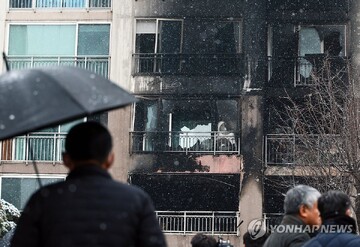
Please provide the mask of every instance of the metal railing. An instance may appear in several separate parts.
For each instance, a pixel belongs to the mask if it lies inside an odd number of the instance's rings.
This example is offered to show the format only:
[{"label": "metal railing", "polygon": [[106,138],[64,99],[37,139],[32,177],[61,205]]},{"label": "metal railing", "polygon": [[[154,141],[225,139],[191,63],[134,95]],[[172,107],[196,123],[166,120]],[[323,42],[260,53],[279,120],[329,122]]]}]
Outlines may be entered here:
[{"label": "metal railing", "polygon": [[335,12],[344,11],[348,11],[350,7],[350,1],[348,0],[343,0],[339,1],[335,0],[321,1],[311,1],[311,3],[307,1],[300,1],[286,0],[288,1],[283,0],[285,1],[275,2],[269,2],[268,6],[268,10],[271,11],[275,11],[280,8],[285,11],[296,11],[303,10],[306,14],[306,11],[337,11]]},{"label": "metal railing", "polygon": [[195,233],[201,232],[210,234],[217,234],[238,235],[239,217],[239,212],[233,211],[216,212],[214,211],[156,211],[156,215],[161,228],[164,233],[182,234]]},{"label": "metal railing", "polygon": [[268,134],[265,138],[265,165],[296,165],[304,162],[307,163],[311,161],[313,166],[317,163],[324,163],[318,161],[322,160],[331,163],[335,163],[344,162],[338,157],[345,146],[343,145],[341,137],[337,135],[312,135],[282,134]]},{"label": "metal railing", "polygon": [[78,67],[89,70],[95,73],[107,78],[109,77],[110,61],[110,56],[15,56],[11,55],[7,57],[10,69],[20,69],[40,67],[49,66],[56,66],[60,65],[69,66],[73,66]]},{"label": "metal railing", "polygon": [[345,75],[347,70],[346,69],[347,59],[349,58],[338,56],[329,57],[324,54],[310,54],[306,56],[290,57],[268,57],[268,82],[273,83],[292,83],[294,87],[303,86],[310,86],[314,84],[314,75],[318,77],[321,76],[321,72],[324,68],[325,62],[328,61],[331,66],[329,68],[332,72],[341,73],[338,75]]},{"label": "metal railing", "polygon": [[244,74],[244,60],[241,54],[183,54],[145,53],[143,54],[133,54],[133,75],[146,74],[185,74],[187,75],[191,74],[202,75],[200,74],[209,75],[223,75]]},{"label": "metal railing", "polygon": [[170,132],[152,131],[134,131],[130,133],[130,137],[132,149],[132,153],[153,152],[170,152],[193,153],[208,153],[219,154],[223,153],[240,154],[240,138],[238,133],[227,131],[197,132],[188,132],[174,131]]},{"label": "metal railing", "polygon": [[25,162],[33,160],[39,161],[56,162],[60,162],[62,159],[61,154],[64,148],[66,133],[50,132],[34,132],[24,136],[19,136],[15,138],[1,142],[1,160],[14,161],[25,161]]},{"label": "metal railing", "polygon": [[111,8],[111,0],[10,0],[9,3],[9,8],[12,9],[22,9],[27,8],[31,9],[42,8],[88,8],[94,9],[99,8]]}]

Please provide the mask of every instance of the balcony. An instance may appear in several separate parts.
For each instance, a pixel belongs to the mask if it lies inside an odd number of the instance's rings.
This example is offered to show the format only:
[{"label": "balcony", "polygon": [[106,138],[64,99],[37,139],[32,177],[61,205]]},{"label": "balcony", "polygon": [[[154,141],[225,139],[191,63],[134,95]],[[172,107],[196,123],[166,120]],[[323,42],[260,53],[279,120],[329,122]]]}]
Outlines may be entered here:
[{"label": "balcony", "polygon": [[305,136],[293,134],[270,134],[265,136],[265,166],[287,166],[307,164],[308,165],[310,161],[312,165],[319,165],[339,163],[344,162],[341,154],[346,147],[346,144],[342,142],[341,136],[335,135],[309,135]]},{"label": "balcony", "polygon": [[155,132],[135,131],[130,133],[130,137],[132,142],[132,153],[152,153],[159,152],[182,153],[193,153],[226,154],[235,154],[240,155],[240,140],[239,133],[215,131],[211,132]]},{"label": "balcony", "polygon": [[316,78],[320,78],[326,74],[326,72],[330,72],[340,80],[346,80],[347,70],[347,57],[329,57],[324,54],[310,54],[303,57],[268,57],[268,78],[269,86],[277,86],[284,87],[285,85],[291,85],[295,87],[310,86],[314,85]]},{"label": "balcony", "polygon": [[239,216],[239,212],[230,212],[198,211],[200,212],[192,211],[156,211],[156,215],[161,228],[164,233],[181,234],[198,233],[200,232],[208,234],[231,235],[238,235]]},{"label": "balcony", "polygon": [[81,8],[88,9],[111,8],[111,0],[10,0],[9,4],[9,8],[12,9],[31,9],[54,8],[71,8],[76,9]]},{"label": "balcony", "polygon": [[244,60],[241,54],[165,54],[161,53],[151,54],[147,53],[145,54],[133,54],[133,75],[170,75],[174,74],[179,75],[179,74],[188,75],[239,75],[244,73]]},{"label": "balcony", "polygon": [[1,161],[5,161],[28,162],[34,160],[38,161],[51,162],[60,162],[62,159],[61,155],[63,150],[65,141],[66,133],[52,132],[35,132],[30,134],[3,141],[0,144],[0,153]]},{"label": "balcony", "polygon": [[8,58],[8,62],[11,70],[20,69],[40,67],[51,66],[73,66],[78,67],[89,70],[104,77],[108,78],[109,74],[110,62],[110,56],[13,56],[9,55]]}]

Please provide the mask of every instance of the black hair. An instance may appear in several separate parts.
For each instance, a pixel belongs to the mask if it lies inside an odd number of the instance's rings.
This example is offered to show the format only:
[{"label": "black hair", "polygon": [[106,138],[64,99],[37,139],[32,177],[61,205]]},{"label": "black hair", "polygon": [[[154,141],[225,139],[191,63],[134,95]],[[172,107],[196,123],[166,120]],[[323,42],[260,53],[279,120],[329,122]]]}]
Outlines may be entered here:
[{"label": "black hair", "polygon": [[247,231],[243,236],[243,240],[245,247],[262,247],[270,234],[267,232],[262,236],[258,238],[255,239],[251,238],[250,233]]},{"label": "black hair", "polygon": [[333,190],[325,193],[319,198],[318,203],[318,208],[320,212],[321,217],[323,221],[327,219],[337,217],[335,216],[345,215],[346,211],[351,207],[351,203],[350,199],[348,195],[340,191],[338,191]]},{"label": "black hair", "polygon": [[204,234],[200,233],[198,233],[192,238],[191,243],[192,247],[215,247],[217,246],[217,242],[215,238],[211,236],[208,236]]},{"label": "black hair", "polygon": [[78,124],[71,128],[67,135],[65,143],[65,150],[72,160],[76,161],[80,161],[95,160],[102,164],[105,161],[112,149],[112,139],[110,134],[108,130],[104,126],[97,122],[90,121]]}]

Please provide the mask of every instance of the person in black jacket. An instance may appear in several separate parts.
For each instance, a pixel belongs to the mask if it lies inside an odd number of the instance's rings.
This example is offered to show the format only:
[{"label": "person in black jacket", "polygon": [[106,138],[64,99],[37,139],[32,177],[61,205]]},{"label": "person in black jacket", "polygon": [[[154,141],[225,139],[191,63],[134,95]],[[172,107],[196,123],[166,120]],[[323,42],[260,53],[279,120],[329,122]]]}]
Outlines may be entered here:
[{"label": "person in black jacket", "polygon": [[321,194],[315,188],[304,185],[298,185],[288,191],[285,196],[284,207],[285,214],[280,225],[270,234],[263,246],[266,247],[299,247],[309,240],[313,229],[317,228],[321,223],[320,214],[318,210],[317,201]]},{"label": "person in black jacket", "polygon": [[74,126],[67,135],[63,157],[64,165],[71,171],[65,181],[43,187],[30,198],[20,218],[11,243],[12,247],[26,246],[31,247],[39,246],[46,247],[85,247],[100,246],[104,247],[119,246],[150,247],[166,247],[165,238],[159,226],[150,197],[144,192],[138,188],[118,182],[113,180],[107,170],[112,166],[114,159],[114,155],[112,151],[112,139],[108,130],[100,124],[95,122],[86,122]]},{"label": "person in black jacket", "polygon": [[329,191],[321,196],[318,201],[318,205],[323,223],[319,229],[317,236],[305,244],[304,247],[351,247],[360,246],[360,237],[356,235],[357,229],[355,220],[351,216],[351,204],[350,199],[345,193],[338,191]]}]

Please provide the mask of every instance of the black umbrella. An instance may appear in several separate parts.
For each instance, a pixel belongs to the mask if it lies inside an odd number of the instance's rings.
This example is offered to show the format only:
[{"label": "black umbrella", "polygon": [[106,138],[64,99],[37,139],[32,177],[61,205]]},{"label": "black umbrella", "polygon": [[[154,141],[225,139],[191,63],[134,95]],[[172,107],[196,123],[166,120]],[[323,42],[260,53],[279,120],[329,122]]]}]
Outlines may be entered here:
[{"label": "black umbrella", "polygon": [[9,71],[0,76],[0,140],[2,140],[50,126],[57,125],[94,114],[122,107],[136,101],[135,97],[114,83],[103,77],[89,71],[73,67],[60,66],[56,67],[49,67]]}]

